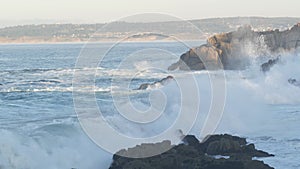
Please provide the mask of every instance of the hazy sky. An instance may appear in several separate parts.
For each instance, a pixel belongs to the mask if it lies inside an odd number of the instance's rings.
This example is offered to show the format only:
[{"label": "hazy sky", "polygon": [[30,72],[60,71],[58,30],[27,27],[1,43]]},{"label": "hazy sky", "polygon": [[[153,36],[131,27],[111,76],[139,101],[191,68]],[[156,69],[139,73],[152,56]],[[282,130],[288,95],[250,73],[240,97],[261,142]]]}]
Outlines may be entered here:
[{"label": "hazy sky", "polygon": [[127,16],[140,13],[150,13],[155,12],[169,14],[185,19],[195,19],[216,17],[239,16],[267,16],[265,17],[281,16],[300,17],[300,0],[287,0],[283,1],[265,0],[204,0],[132,0],[50,0],[0,0],[1,4],[0,9],[0,19],[1,25],[36,23],[43,23],[66,22],[80,23],[109,22]]}]

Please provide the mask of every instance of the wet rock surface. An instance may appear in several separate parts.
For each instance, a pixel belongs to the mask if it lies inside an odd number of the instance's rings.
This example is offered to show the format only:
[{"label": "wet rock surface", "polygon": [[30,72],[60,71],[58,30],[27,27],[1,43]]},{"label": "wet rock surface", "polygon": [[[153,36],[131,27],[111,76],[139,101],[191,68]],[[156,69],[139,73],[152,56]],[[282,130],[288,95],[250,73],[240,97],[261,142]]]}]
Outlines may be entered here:
[{"label": "wet rock surface", "polygon": [[167,84],[175,78],[172,76],[167,76],[167,77],[160,80],[156,82],[152,83],[147,83],[141,84],[139,88],[135,90],[144,90],[157,88],[161,86],[163,86]]},{"label": "wet rock surface", "polygon": [[[195,136],[189,135],[183,139],[183,143],[173,147],[164,153],[156,156],[145,158],[133,158],[123,157],[116,154],[113,157],[113,162],[110,167],[110,169],[274,169],[263,162],[256,160],[252,160],[253,157],[271,157],[273,155],[255,148],[254,144],[248,144],[245,138],[242,138],[224,134],[226,135],[215,135],[207,137],[201,144]],[[136,153],[142,149],[140,145],[136,147],[128,150],[121,150],[129,154],[132,152]],[[157,146],[161,146],[165,143],[158,143]],[[151,146],[155,146],[157,144],[151,144]]]}]

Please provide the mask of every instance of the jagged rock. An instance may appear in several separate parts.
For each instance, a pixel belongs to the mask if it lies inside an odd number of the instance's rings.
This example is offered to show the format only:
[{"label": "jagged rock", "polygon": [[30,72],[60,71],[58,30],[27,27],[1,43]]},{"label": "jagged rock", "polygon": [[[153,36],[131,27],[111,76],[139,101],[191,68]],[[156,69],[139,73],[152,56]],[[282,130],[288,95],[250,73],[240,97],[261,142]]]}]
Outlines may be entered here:
[{"label": "jagged rock", "polygon": [[262,72],[266,72],[270,70],[271,66],[272,67],[279,62],[279,57],[275,59],[273,59],[267,60],[269,61],[261,65],[261,70]]},{"label": "jagged rock", "polygon": [[170,81],[174,79],[174,77],[172,76],[167,76],[167,77],[162,79],[162,80],[152,83],[147,83],[140,85],[140,87],[136,90],[144,90],[153,88],[157,88],[159,86],[163,86],[170,82]]},{"label": "jagged rock", "polygon": [[[113,158],[113,162],[110,167],[110,169],[274,169],[261,161],[252,160],[252,157],[268,157],[272,155],[262,151],[256,150],[254,144],[247,144],[246,139],[228,135],[214,135],[207,138],[201,144],[195,136],[188,135],[183,140],[184,144],[180,144],[161,154],[151,157],[141,159],[124,157],[115,154]],[[135,153],[144,149],[139,146],[132,149],[121,151],[127,151],[127,155],[133,152]],[[215,158],[214,155],[223,155],[230,156],[230,158]],[[157,144],[151,144],[151,146],[156,146],[161,149],[161,143]]]},{"label": "jagged rock", "polygon": [[179,61],[171,65],[168,69],[171,70],[179,69],[182,70],[201,70],[205,69],[210,70],[225,68],[223,69],[243,69],[247,67],[250,63],[250,59],[249,55],[265,55],[266,52],[270,52],[274,54],[283,51],[293,51],[297,49],[300,45],[300,24],[297,24],[290,29],[283,31],[275,30],[271,31],[257,32],[253,31],[250,26],[245,26],[240,28],[236,31],[227,33],[218,34],[211,37],[207,39],[207,44],[191,49],[187,52],[182,55],[181,56]]}]

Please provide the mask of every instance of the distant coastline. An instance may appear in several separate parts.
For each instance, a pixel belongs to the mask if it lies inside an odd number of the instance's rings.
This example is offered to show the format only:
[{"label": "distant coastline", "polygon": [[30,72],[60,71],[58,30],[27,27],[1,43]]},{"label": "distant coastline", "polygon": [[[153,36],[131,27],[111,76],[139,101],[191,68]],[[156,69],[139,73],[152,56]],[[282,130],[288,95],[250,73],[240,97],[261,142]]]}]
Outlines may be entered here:
[{"label": "distant coastline", "polygon": [[[156,41],[149,39],[148,41],[147,39],[141,40],[123,41],[121,39],[116,41],[111,40],[95,41],[59,41],[55,42],[51,41],[25,41],[17,42],[19,41],[7,42],[1,42],[0,40],[0,46],[3,45],[45,45],[50,44],[48,45],[63,44],[88,44],[86,43],[93,44],[101,44],[101,43],[105,44],[109,44],[118,42],[125,43],[153,43],[157,42],[158,43],[162,43],[167,42],[165,43],[179,42],[177,41],[172,39],[158,40],[154,40]],[[180,39],[179,43],[180,42],[201,42],[201,43],[206,41],[206,39]]]},{"label": "distant coastline", "polygon": [[187,26],[186,21],[153,22],[147,23],[114,22],[108,25],[102,24],[51,24],[29,25],[16,26],[0,28],[0,44],[21,44],[26,43],[30,44],[51,43],[74,43],[97,42],[110,42],[121,41],[136,42],[159,41],[175,41],[174,37],[181,40],[204,40],[216,33],[233,31],[243,25],[251,25],[255,30],[276,29],[282,30],[292,26],[296,23],[300,22],[300,18],[281,17],[279,18],[249,17],[233,17],[229,18],[216,18],[195,20],[187,21],[196,26],[199,31],[195,31],[195,27]]}]

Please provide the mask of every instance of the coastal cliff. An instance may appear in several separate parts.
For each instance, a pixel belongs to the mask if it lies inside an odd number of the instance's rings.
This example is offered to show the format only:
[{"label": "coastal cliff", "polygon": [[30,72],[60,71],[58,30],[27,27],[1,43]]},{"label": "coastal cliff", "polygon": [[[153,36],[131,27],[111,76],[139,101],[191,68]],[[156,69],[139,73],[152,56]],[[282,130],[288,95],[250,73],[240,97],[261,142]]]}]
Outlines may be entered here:
[{"label": "coastal cliff", "polygon": [[240,27],[237,31],[226,33],[217,34],[207,39],[207,43],[201,46],[190,49],[187,53],[182,54],[179,61],[171,65],[168,69],[171,70],[179,69],[182,70],[201,70],[208,69],[206,70],[222,69],[231,70],[238,69],[242,69],[246,68],[249,64],[251,55],[260,56],[266,56],[266,53],[270,53],[272,55],[277,55],[281,52],[293,52],[300,47],[300,22],[298,24],[287,30],[281,31],[277,30],[258,32],[260,31],[255,31],[249,26]]}]

